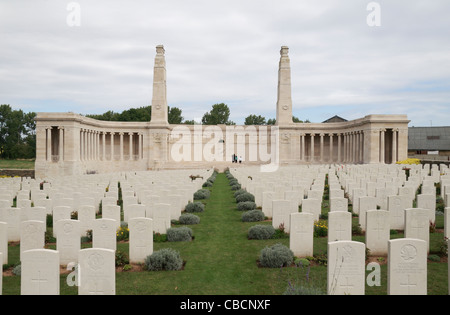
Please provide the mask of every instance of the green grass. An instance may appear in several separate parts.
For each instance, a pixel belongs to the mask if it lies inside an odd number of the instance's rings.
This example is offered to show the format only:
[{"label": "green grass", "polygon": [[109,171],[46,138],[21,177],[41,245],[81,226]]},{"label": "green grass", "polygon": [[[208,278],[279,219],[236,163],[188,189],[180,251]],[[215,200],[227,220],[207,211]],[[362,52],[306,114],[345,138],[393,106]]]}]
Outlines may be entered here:
[{"label": "green grass", "polygon": [[4,160],[0,159],[0,169],[18,169],[33,170],[35,167],[35,161],[33,160]]},{"label": "green grass", "polygon": [[[182,258],[186,263],[184,270],[179,271],[139,272],[117,272],[116,277],[116,293],[121,295],[282,295],[289,283],[299,283],[313,285],[326,293],[327,277],[327,266],[312,266],[308,272],[309,282],[306,282],[307,268],[293,267],[279,269],[259,268],[257,262],[260,252],[264,247],[279,243],[289,246],[289,239],[263,240],[247,240],[247,232],[250,226],[261,223],[246,223],[241,221],[242,212],[237,210],[233,193],[224,174],[218,174],[211,190],[211,198],[205,201],[205,212],[195,214],[201,218],[200,224],[191,226],[194,232],[195,239],[190,242],[169,243],[154,242],[154,250],[169,247],[179,251]],[[428,263],[428,295],[448,295],[448,263]],[[387,265],[381,265],[381,287],[366,287],[366,295],[387,295]],[[3,277],[3,295],[20,294],[20,277]],[[326,253],[327,245],[327,237],[314,238],[314,255]],[[77,294],[77,288],[67,286],[64,274],[61,278],[61,294]],[[18,263],[19,255],[19,246],[9,247],[10,264]],[[438,250],[438,244],[442,237],[442,233],[432,233],[431,238],[431,252]],[[128,252],[128,243],[118,243],[118,250]],[[364,236],[354,236],[352,240],[364,242]],[[401,233],[391,237],[393,238],[404,237]],[[270,221],[262,224],[271,224]]]}]

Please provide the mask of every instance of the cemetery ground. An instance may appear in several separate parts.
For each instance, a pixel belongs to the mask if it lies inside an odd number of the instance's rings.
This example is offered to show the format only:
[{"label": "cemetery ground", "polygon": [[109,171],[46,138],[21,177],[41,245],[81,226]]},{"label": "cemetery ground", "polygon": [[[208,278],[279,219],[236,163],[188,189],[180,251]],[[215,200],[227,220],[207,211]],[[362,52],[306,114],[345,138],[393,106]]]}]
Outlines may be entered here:
[{"label": "cemetery ground", "polygon": [[6,160],[0,159],[0,169],[25,169],[34,170],[35,165],[35,161],[33,160]]},{"label": "cemetery ground", "polygon": [[[279,238],[267,240],[249,240],[246,236],[251,225],[262,224],[272,225],[271,221],[249,223],[241,221],[242,211],[237,210],[234,194],[225,175],[222,173],[217,176],[211,191],[211,197],[204,202],[206,206],[204,212],[196,213],[201,219],[199,224],[190,226],[194,232],[194,239],[189,242],[170,242],[154,241],[154,251],[164,248],[176,249],[185,263],[183,270],[177,271],[146,271],[140,266],[134,266],[133,270],[125,271],[119,266],[116,273],[116,294],[121,295],[279,295],[284,293],[289,286],[302,285],[307,288],[317,288],[325,295],[327,286],[326,250],[328,240],[326,236],[314,237],[314,258],[310,258],[309,266],[298,264],[289,267],[277,268],[263,268],[258,265],[258,259],[262,248],[279,243],[289,246],[289,237],[278,232]],[[448,295],[447,275],[448,261],[442,257],[438,262],[428,260],[428,295]],[[20,295],[20,277],[11,275],[12,266],[19,264],[19,255],[20,249],[18,244],[10,244],[8,253],[10,264],[4,267],[3,288],[3,295]],[[381,266],[381,286],[366,286],[366,295],[387,295],[387,257],[372,257],[370,261],[377,261]],[[443,216],[436,216],[436,230],[430,234],[430,256],[440,253],[443,237],[442,230],[444,226]],[[65,284],[69,273],[62,270],[60,281],[61,295],[76,295],[78,291],[77,287]],[[118,252],[128,253],[128,242],[118,242],[117,247]],[[352,236],[353,241],[364,242],[365,236],[357,233]],[[322,213],[326,214],[328,210],[328,201],[324,198]],[[405,237],[401,232],[391,234],[391,239]],[[82,248],[92,247],[92,243],[83,243]],[[55,244],[49,243],[48,248],[55,249]],[[355,216],[352,221],[358,222]],[[371,274],[371,269],[365,275]]]}]

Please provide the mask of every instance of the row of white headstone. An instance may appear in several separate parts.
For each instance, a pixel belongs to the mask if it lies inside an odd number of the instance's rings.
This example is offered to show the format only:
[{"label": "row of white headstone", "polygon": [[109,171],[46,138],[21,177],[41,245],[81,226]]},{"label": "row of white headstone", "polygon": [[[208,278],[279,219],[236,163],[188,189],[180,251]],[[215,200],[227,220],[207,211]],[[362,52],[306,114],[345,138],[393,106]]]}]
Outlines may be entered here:
[{"label": "row of white headstone", "polygon": [[[153,232],[165,234],[170,225],[171,219],[178,218],[186,202],[192,201],[192,195],[205,181],[201,178],[194,181],[188,177],[193,174],[186,172],[158,172],[157,176],[152,172],[138,174],[134,173],[118,174],[112,181],[110,177],[90,175],[79,179],[92,183],[91,189],[99,187],[103,194],[86,203],[83,195],[78,195],[79,191],[74,192],[73,182],[66,179],[56,179],[45,182],[37,192],[21,189],[29,186],[33,180],[29,179],[17,185],[17,179],[0,182],[0,195],[7,198],[0,206],[0,257],[3,264],[8,264],[8,241],[20,241],[21,281],[21,294],[59,294],[60,278],[60,266],[77,266],[78,290],[79,294],[115,294],[115,264],[116,234],[121,219],[120,206],[116,205],[119,198],[117,186],[120,181],[124,211],[124,217],[129,229],[129,254],[131,263],[142,263],[153,251]],[[57,241],[56,250],[43,249],[45,244],[46,218],[48,213],[53,214],[53,232]],[[81,236],[86,234],[86,230],[92,230],[93,249],[81,249]],[[44,206],[34,206],[30,204],[42,199],[32,199],[39,195],[45,196],[45,200],[62,200],[55,206],[48,201],[49,210]],[[52,186],[58,187],[57,191],[66,190],[59,199],[52,194]],[[102,219],[95,219],[99,207],[94,204],[99,200],[102,205]],[[200,175],[207,178],[211,174],[211,170],[200,170]],[[14,197],[23,208],[11,207]],[[73,211],[78,211],[78,220],[69,219]],[[177,180],[184,185],[183,189],[173,185]],[[11,187],[20,188],[11,193]],[[168,203],[160,203],[161,199]]]},{"label": "row of white headstone", "polygon": [[[350,283],[352,266],[342,269],[335,263],[344,264],[345,254],[360,253],[359,258],[351,256],[350,261],[360,261],[358,274],[364,279],[365,248],[370,249],[370,254],[377,256],[389,256],[390,266],[399,264],[405,268],[395,267],[387,289],[390,294],[426,294],[426,261],[429,250],[429,238],[430,222],[435,222],[436,194],[435,183],[440,183],[442,196],[450,194],[448,168],[442,166],[442,175],[433,168],[430,176],[430,170],[420,166],[412,167],[408,181],[402,167],[348,165],[344,166],[331,165],[327,166],[284,167],[274,174],[263,174],[252,168],[240,168],[231,170],[234,176],[245,183],[243,187],[253,193],[266,216],[272,217],[272,225],[277,229],[281,224],[290,235],[290,247],[296,257],[313,256],[314,222],[319,220],[322,206],[325,178],[328,173],[330,211],[328,215],[328,229],[329,253],[339,252],[339,258],[328,256],[328,294],[364,294],[364,280],[357,286]],[[349,198],[353,206],[353,211],[359,215],[359,222],[365,234],[365,243],[352,242],[352,215],[349,211]],[[390,229],[405,230],[405,243],[398,252],[397,240],[390,240]],[[412,254],[416,250],[420,264],[414,259],[414,263],[406,264],[408,258],[401,263],[400,259]],[[446,207],[445,212],[445,237],[449,237],[448,232],[450,208]],[[417,204],[420,208],[412,208],[416,192],[421,184],[423,193],[417,196]],[[413,283],[417,277],[422,277],[419,286]],[[303,210],[299,214],[300,204]],[[413,269],[416,265],[420,270]],[[425,275],[425,285],[422,279]]]}]

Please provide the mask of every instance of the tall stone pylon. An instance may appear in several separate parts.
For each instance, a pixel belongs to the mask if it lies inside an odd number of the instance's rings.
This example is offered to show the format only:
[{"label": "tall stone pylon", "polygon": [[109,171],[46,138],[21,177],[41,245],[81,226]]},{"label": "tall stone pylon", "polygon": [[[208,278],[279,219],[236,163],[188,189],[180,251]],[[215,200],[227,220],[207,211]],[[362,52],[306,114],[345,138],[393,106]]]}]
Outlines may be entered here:
[{"label": "tall stone pylon", "polygon": [[279,65],[278,86],[277,108],[276,117],[276,125],[282,125],[291,124],[293,123],[292,114],[292,107],[291,84],[291,73],[289,53],[289,48],[286,46],[282,46],[280,52],[281,56]]},{"label": "tall stone pylon", "polygon": [[152,107],[151,124],[168,124],[168,110],[167,97],[166,74],[165,49],[163,45],[159,45],[155,47],[157,53],[155,59],[154,71],[153,84],[153,88]]}]

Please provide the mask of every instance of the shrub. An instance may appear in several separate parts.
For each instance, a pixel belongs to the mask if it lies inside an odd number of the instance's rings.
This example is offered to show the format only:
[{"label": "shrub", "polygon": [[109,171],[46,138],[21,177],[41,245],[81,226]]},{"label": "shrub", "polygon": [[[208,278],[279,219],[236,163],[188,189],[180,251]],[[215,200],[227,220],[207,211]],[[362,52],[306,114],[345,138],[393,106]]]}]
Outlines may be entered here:
[{"label": "shrub", "polygon": [[128,254],[122,251],[118,250],[117,250],[115,254],[115,263],[116,267],[123,266],[129,264],[129,258]]},{"label": "shrub", "polygon": [[261,252],[260,257],[260,262],[262,266],[270,268],[278,268],[292,264],[294,257],[293,253],[287,246],[280,244],[276,244],[272,246],[264,248]]},{"label": "shrub", "polygon": [[241,202],[250,201],[255,202],[255,196],[250,193],[246,192],[241,194],[236,197],[236,202]]},{"label": "shrub", "polygon": [[239,202],[237,205],[237,209],[243,211],[252,210],[256,209],[256,203],[251,201],[245,201],[243,202]]},{"label": "shrub", "polygon": [[231,187],[231,189],[232,191],[236,191],[241,189],[241,185],[238,183],[237,184],[233,184]]},{"label": "shrub", "polygon": [[213,185],[214,184],[210,181],[208,180],[201,186],[204,187],[212,187]]},{"label": "shrub", "polygon": [[192,240],[193,230],[188,227],[180,227],[178,228],[171,228],[167,229],[167,240],[170,242],[191,241]]},{"label": "shrub", "polygon": [[178,251],[176,251],[170,248],[165,248],[155,252],[151,255],[147,256],[144,263],[148,271],[174,270],[179,270],[182,268],[183,262]]},{"label": "shrub", "polygon": [[179,219],[180,224],[190,225],[199,224],[200,222],[200,218],[196,215],[188,213],[184,214],[182,214]]},{"label": "shrub", "polygon": [[198,212],[203,212],[205,207],[203,203],[199,202],[195,202],[191,203],[188,203],[185,207],[185,212],[191,213]]},{"label": "shrub", "polygon": [[194,200],[198,200],[207,199],[210,197],[210,191],[207,189],[201,189],[194,193]]},{"label": "shrub", "polygon": [[240,189],[236,191],[235,191],[234,195],[235,199],[238,195],[248,192],[244,189]]},{"label": "shrub", "polygon": [[254,239],[261,240],[270,239],[275,234],[275,230],[272,225],[255,225],[250,228],[248,232],[248,239]]},{"label": "shrub", "polygon": [[263,221],[265,217],[263,212],[260,210],[249,210],[251,211],[247,211],[242,214],[242,221],[245,222],[254,222]]}]

